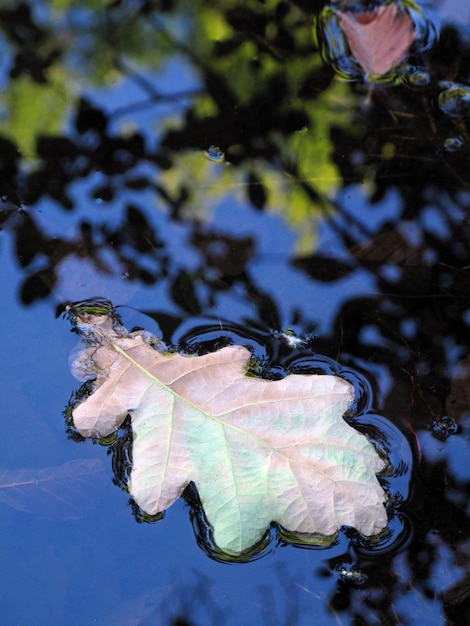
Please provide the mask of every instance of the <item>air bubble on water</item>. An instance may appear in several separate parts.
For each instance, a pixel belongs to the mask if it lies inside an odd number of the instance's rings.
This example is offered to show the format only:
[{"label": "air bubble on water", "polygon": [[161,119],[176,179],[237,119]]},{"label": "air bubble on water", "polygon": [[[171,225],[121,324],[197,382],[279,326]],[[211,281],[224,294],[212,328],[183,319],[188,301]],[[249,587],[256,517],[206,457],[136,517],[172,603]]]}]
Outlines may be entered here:
[{"label": "air bubble on water", "polygon": [[447,416],[439,416],[434,419],[432,423],[432,429],[433,435],[439,439],[443,440],[447,439],[451,435],[458,433],[458,427],[455,421],[451,417]]},{"label": "air bubble on water", "polygon": [[225,158],[225,154],[224,153],[218,146],[212,145],[204,152],[204,153],[207,159],[208,159],[214,162],[223,162]]},{"label": "air bubble on water", "polygon": [[464,142],[462,138],[458,137],[448,137],[444,142],[444,143],[443,147],[446,152],[456,152],[460,150],[464,145]]},{"label": "air bubble on water", "polygon": [[345,564],[341,563],[337,563],[334,569],[338,574],[340,579],[344,582],[355,585],[360,585],[364,584],[367,580],[367,575],[359,569],[351,567],[345,567]]},{"label": "air bubble on water", "polygon": [[438,105],[442,112],[452,118],[456,118],[457,119],[470,116],[470,87],[456,83],[451,83],[448,81],[442,81],[438,86],[445,89],[438,95]]},{"label": "air bubble on water", "polygon": [[430,74],[423,70],[419,70],[413,67],[408,76],[408,80],[411,85],[419,87],[428,85],[431,81]]},{"label": "air bubble on water", "polygon": [[298,337],[293,330],[288,328],[281,331],[273,331],[273,336],[289,346],[293,348],[301,348],[306,346],[307,342],[305,338]]}]

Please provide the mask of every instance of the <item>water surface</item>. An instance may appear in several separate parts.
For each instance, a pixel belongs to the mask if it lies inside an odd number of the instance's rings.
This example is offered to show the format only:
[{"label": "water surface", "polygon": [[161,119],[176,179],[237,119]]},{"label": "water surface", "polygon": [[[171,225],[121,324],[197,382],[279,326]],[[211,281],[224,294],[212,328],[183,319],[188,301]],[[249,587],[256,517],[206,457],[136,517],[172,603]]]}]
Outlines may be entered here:
[{"label": "water surface", "polygon": [[[413,17],[420,34],[404,62],[383,81],[356,72],[347,76],[326,54],[314,22],[325,8],[324,2],[172,2],[43,2],[5,2],[0,11],[2,100],[0,126],[0,274],[2,282],[2,376],[3,436],[0,442],[3,555],[0,602],[4,624],[82,624],[309,625],[313,616],[323,624],[463,624],[469,613],[468,413],[469,237],[468,20],[452,1],[422,5]],[[357,426],[388,451],[395,471],[388,484],[394,497],[389,533],[374,547],[346,528],[330,548],[307,548],[273,540],[263,557],[244,564],[226,564],[211,558],[195,539],[188,503],[179,500],[157,524],[137,523],[126,494],[113,483],[112,457],[105,447],[68,438],[63,411],[77,384],[67,365],[76,338],[60,315],[65,302],[104,297],[119,306],[127,327],[142,326],[183,350],[205,351],[224,341],[241,342],[266,359],[268,373],[325,368],[353,380],[358,392]],[[88,476],[68,483],[59,477],[73,460],[88,468]],[[39,480],[47,468],[53,488],[34,491],[30,476]],[[12,471],[27,468],[28,486],[11,487]],[[307,342],[291,349],[282,337],[286,330]]]}]

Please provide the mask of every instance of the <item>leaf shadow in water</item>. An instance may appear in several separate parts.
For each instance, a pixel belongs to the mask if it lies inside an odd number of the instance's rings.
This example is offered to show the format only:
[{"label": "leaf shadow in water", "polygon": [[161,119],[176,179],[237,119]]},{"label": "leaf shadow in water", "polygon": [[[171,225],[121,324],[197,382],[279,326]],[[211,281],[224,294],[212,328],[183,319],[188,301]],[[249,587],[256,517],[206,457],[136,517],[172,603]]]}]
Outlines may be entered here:
[{"label": "leaf shadow in water", "polygon": [[26,468],[16,469],[0,468],[0,502],[19,511],[32,514],[44,519],[55,521],[73,520],[82,518],[85,511],[95,508],[98,500],[93,494],[93,485],[97,483],[98,476],[104,472],[103,463],[98,459],[88,459],[84,458],[58,465],[38,469]]}]

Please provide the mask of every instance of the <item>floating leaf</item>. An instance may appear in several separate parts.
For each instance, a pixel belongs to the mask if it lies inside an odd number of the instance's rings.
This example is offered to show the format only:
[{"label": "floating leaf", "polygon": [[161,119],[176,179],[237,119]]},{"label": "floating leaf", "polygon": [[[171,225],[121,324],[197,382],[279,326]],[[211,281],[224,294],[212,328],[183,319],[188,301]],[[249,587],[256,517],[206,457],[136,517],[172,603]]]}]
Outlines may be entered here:
[{"label": "floating leaf", "polygon": [[43,518],[55,520],[78,519],[83,516],[83,512],[95,506],[95,501],[91,494],[91,489],[98,473],[103,472],[103,466],[101,461],[97,459],[80,459],[60,465],[36,469],[27,468],[13,469],[0,468],[0,502],[22,512],[31,513]]},{"label": "floating leaf", "polygon": [[334,536],[343,525],[352,526],[369,537],[386,527],[385,495],[375,475],[386,465],[367,438],[348,425],[342,417],[355,397],[352,386],[342,378],[325,375],[289,375],[280,380],[270,381],[244,375],[251,352],[240,346],[230,346],[204,356],[190,356],[165,352],[162,342],[143,331],[129,333],[109,316],[96,316],[82,313],[75,316],[76,327],[82,332],[86,345],[76,358],[73,367],[74,374],[84,381],[96,376],[93,393],[72,410],[75,428],[85,437],[105,436],[116,430],[129,413],[134,436],[132,453],[133,463],[128,485],[131,495],[144,512],[153,515],[166,510],[183,492],[191,481],[195,484],[216,545],[227,554],[237,555],[249,549],[262,539],[272,521],[291,534]]},{"label": "floating leaf", "polygon": [[396,3],[379,6],[372,10],[358,13],[338,11],[339,24],[346,37],[350,50],[358,62],[368,74],[379,76],[384,75],[404,60],[416,36],[413,22],[408,13],[398,8]]}]

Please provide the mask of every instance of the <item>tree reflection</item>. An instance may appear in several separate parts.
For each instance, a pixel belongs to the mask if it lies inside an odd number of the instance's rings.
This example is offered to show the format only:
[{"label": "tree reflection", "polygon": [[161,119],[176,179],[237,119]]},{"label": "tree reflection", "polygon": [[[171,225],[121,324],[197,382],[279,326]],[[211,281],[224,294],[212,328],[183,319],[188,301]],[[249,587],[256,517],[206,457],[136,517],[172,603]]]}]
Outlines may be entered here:
[{"label": "tree reflection", "polygon": [[[344,363],[385,372],[391,383],[383,393],[381,411],[406,429],[415,448],[419,470],[411,515],[415,532],[406,552],[407,581],[396,574],[394,555],[374,569],[363,589],[341,580],[330,605],[338,612],[350,610],[355,624],[370,623],[368,615],[385,623],[398,623],[403,618],[393,605],[410,584],[426,596],[439,597],[452,624],[468,612],[468,548],[469,520],[465,501],[470,481],[456,481],[446,461],[431,462],[420,446],[420,435],[445,415],[452,368],[468,351],[469,281],[469,133],[467,112],[449,115],[438,99],[449,84],[467,85],[470,50],[468,41],[456,26],[445,26],[437,45],[403,74],[400,84],[375,88],[367,106],[363,85],[340,83],[322,59],[312,34],[312,17],[325,3],[223,0],[219,2],[115,1],[98,10],[92,1],[83,3],[80,21],[74,1],[60,10],[44,0],[36,3],[22,2],[0,11],[8,78],[4,86],[3,121],[0,125],[0,224],[14,239],[18,264],[22,271],[21,300],[27,306],[54,293],[62,264],[71,257],[90,260],[98,273],[124,275],[129,282],[165,287],[175,307],[171,314],[152,303],[148,310],[159,323],[168,341],[183,318],[207,314],[224,298],[243,301],[251,312],[246,324],[279,329],[288,324],[309,333],[316,328],[315,304],[298,301],[290,319],[284,320],[278,281],[260,284],[257,278],[257,243],[255,235],[225,232],[206,210],[209,203],[221,203],[241,189],[244,200],[260,216],[277,212],[298,232],[299,250],[280,260],[292,273],[303,273],[312,284],[335,285],[366,273],[375,287],[346,299],[336,310],[328,333],[318,337],[315,349]],[[441,544],[447,547],[463,573],[460,582],[438,589],[429,581]],[[186,247],[199,259],[190,268],[171,241],[161,236],[152,216],[157,209],[184,230]],[[167,92],[160,90],[154,72],[175,58],[193,72],[192,83]],[[103,105],[100,90],[118,78],[140,88],[143,99]],[[38,216],[46,200],[69,214],[68,227],[53,235]],[[319,225],[327,223],[335,239],[330,254],[314,247]],[[212,145],[225,155],[221,163],[203,157]],[[364,191],[360,201],[348,203],[348,195],[357,195],[358,184]],[[91,210],[93,202],[101,207],[99,217]],[[421,82],[416,79],[417,69],[427,77]],[[382,210],[391,197],[393,209]],[[462,409],[450,418],[462,419]],[[132,202],[121,198],[132,192]]]}]

